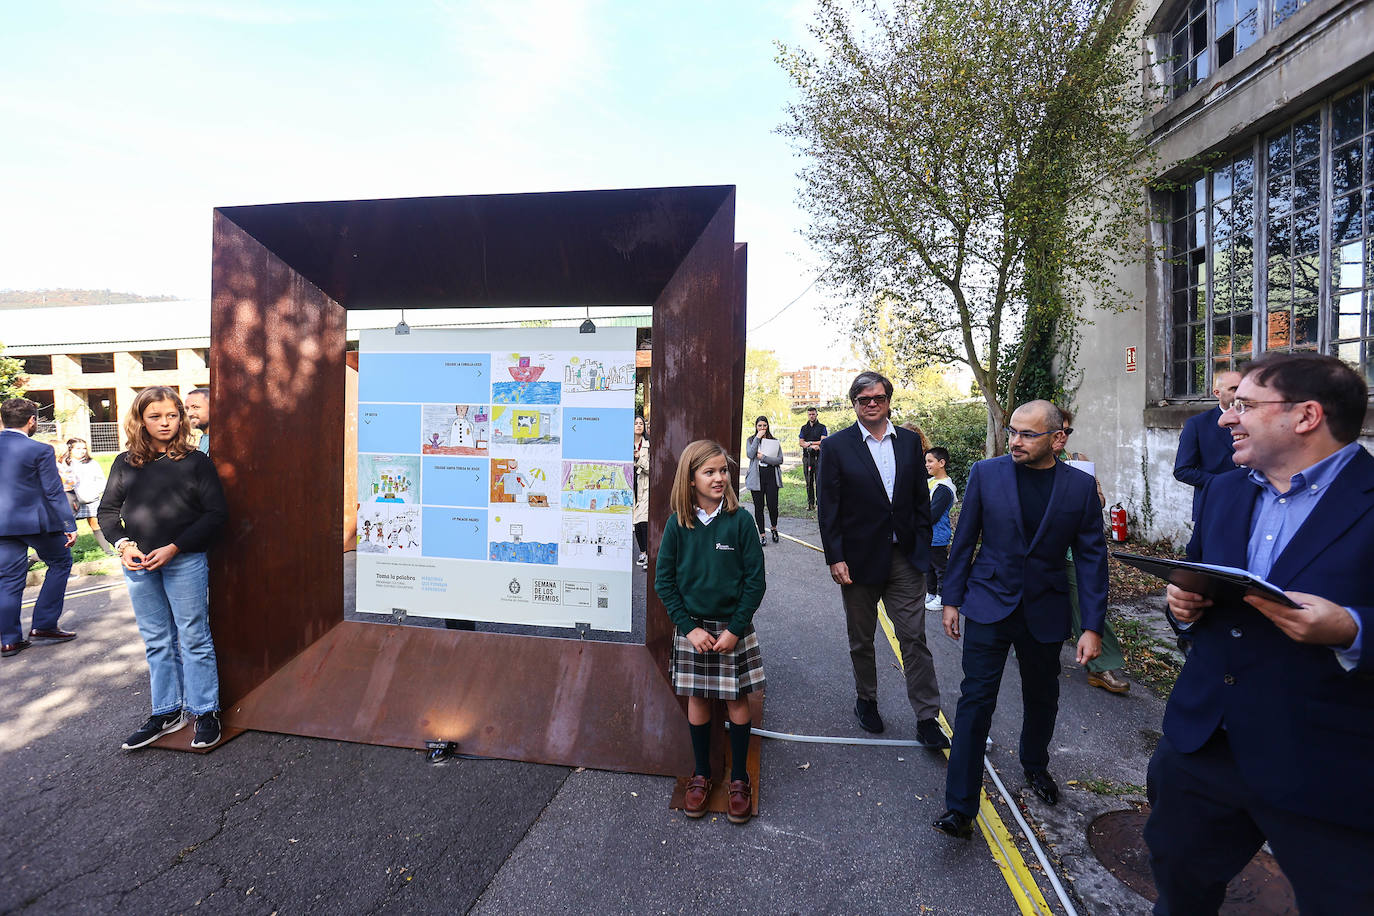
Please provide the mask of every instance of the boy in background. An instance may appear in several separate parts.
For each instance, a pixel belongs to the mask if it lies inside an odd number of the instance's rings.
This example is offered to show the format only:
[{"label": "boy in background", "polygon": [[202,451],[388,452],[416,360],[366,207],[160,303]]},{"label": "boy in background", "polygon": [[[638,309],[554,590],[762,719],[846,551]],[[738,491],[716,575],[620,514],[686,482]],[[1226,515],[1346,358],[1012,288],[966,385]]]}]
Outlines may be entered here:
[{"label": "boy in background", "polygon": [[927,577],[927,610],[937,611],[942,609],[940,585],[947,567],[949,548],[952,538],[952,529],[950,513],[957,497],[956,486],[946,471],[950,458],[947,449],[936,446],[927,450],[925,455],[933,525],[930,555],[930,567]]}]

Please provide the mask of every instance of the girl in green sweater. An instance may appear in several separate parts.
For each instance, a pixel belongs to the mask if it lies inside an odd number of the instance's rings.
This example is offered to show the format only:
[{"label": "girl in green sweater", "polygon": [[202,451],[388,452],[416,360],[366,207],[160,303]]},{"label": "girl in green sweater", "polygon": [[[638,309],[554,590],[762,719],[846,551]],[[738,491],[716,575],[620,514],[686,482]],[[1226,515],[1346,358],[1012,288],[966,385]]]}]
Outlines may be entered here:
[{"label": "girl in green sweater", "polygon": [[727,817],[736,824],[748,822],[752,808],[752,792],[746,766],[751,720],[747,694],[764,687],[761,654],[752,620],[765,592],[764,556],[749,515],[739,510],[727,451],[715,441],[699,440],[689,443],[680,456],[670,496],[671,515],[665,527],[658,554],[654,587],[677,629],[671,666],[674,691],[688,698],[688,715],[696,768],[687,788],[683,812],[696,819],[704,815],[711,786],[710,743],[712,699],[724,699],[729,716],[732,760]]}]

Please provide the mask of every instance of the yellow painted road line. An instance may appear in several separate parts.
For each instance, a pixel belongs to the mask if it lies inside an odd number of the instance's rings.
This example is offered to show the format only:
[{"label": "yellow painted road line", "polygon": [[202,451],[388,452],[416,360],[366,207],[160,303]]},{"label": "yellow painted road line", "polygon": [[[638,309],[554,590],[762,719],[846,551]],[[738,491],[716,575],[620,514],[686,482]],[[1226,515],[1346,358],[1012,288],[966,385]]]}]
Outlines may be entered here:
[{"label": "yellow painted road line", "polygon": [[[110,590],[118,587],[123,584],[121,581],[68,593],[64,597],[64,599],[77,597]],[[36,604],[36,597],[35,599],[22,602],[21,607],[25,609],[30,608]]]},{"label": "yellow painted road line", "polygon": [[[994,860],[1007,883],[1022,914],[1053,914],[1052,910],[1041,892],[1016,843],[985,790],[981,790],[977,822]],[[879,605],[879,620],[900,667],[902,663],[900,648],[893,625],[880,600]],[[941,711],[938,717],[941,726],[947,735],[952,735],[952,729]],[[942,751],[948,760],[950,753],[947,749]]]},{"label": "yellow painted road line", "polygon": [[[1023,916],[1045,916],[1055,913],[1044,897],[1034,877],[1031,873],[1014,839],[986,792],[980,789],[980,801],[977,821],[981,833]],[[880,600],[879,605],[879,620],[900,668],[902,664],[901,653],[893,625]],[[781,532],[780,537],[816,551],[823,552],[822,548]],[[946,735],[952,735],[952,728],[941,712],[937,718]],[[949,750],[942,751],[948,760]]]}]

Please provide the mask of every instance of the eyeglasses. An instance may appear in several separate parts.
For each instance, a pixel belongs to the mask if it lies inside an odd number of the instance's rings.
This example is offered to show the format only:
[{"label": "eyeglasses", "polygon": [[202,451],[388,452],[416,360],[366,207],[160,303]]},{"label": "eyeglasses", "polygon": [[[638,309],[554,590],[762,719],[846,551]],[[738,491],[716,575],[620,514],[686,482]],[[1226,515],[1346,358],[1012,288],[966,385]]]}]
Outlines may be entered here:
[{"label": "eyeglasses", "polygon": [[1267,404],[1288,404],[1303,403],[1302,401],[1290,400],[1272,400],[1250,401],[1240,398],[1235,398],[1232,403],[1231,408],[1238,416],[1242,416],[1249,410],[1254,407]]},{"label": "eyeglasses", "polygon": [[858,396],[854,402],[860,406],[866,407],[872,404],[879,405],[887,403],[889,399],[888,395],[882,394],[883,395],[865,396]]},{"label": "eyeglasses", "polygon": [[1064,432],[1063,429],[1040,432],[1017,430],[1010,427],[1004,427],[1004,430],[1009,440],[1020,437],[1025,440],[1033,440],[1059,432]]}]

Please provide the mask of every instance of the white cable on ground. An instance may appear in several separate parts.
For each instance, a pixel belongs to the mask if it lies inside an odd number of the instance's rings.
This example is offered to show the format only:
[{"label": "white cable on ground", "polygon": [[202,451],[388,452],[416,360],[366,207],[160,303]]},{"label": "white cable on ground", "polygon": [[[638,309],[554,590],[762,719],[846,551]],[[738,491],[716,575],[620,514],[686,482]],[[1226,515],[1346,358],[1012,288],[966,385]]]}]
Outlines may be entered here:
[{"label": "white cable on ground", "polygon": [[[1078,916],[1077,911],[1059,880],[1043,849],[998,775],[990,759],[984,755],[984,765],[1006,805],[1010,809],[1048,879],[1069,916]],[[777,732],[760,728],[753,728],[751,733],[761,737],[800,743],[872,746],[925,747],[917,741],[906,739],[885,739],[803,735]]]},{"label": "white cable on ground", "polygon": [[1032,830],[1024,819],[1018,807],[1011,798],[990,760],[985,755],[984,764],[998,790],[1010,809],[1033,850],[1043,870],[1069,916],[1078,916],[1077,912],[1057,877],[1056,870],[1052,867]]}]

